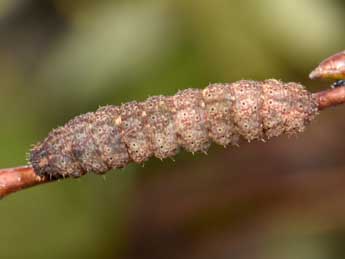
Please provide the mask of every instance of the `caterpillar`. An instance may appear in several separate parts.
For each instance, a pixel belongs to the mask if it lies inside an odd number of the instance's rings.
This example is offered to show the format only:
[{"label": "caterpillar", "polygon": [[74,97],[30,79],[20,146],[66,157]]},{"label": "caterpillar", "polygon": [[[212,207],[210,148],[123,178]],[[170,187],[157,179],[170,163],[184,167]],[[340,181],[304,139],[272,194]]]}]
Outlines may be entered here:
[{"label": "caterpillar", "polygon": [[318,112],[316,98],[301,85],[296,83],[284,83],[277,80],[272,79],[259,82],[244,80],[228,84],[211,84],[204,89],[189,89],[183,90],[172,96],[153,96],[142,102],[133,101],[119,106],[110,105],[101,107],[96,111],[77,116],[65,125],[50,132],[46,139],[34,146],[30,151],[29,160],[36,174],[40,176],[47,176],[54,179],[65,177],[79,177],[89,172],[102,174],[112,169],[123,168],[131,162],[142,163],[153,156],[162,159],[176,155],[181,148],[191,152],[206,152],[212,141],[223,146],[238,145],[240,138],[248,141],[257,140],[265,140],[284,134],[293,135],[303,131],[308,123],[312,121]]},{"label": "caterpillar", "polygon": [[335,54],[329,57],[324,60],[310,73],[309,77],[312,79],[333,79],[337,80],[332,86],[332,87],[336,87],[345,86],[345,51],[343,51]]}]

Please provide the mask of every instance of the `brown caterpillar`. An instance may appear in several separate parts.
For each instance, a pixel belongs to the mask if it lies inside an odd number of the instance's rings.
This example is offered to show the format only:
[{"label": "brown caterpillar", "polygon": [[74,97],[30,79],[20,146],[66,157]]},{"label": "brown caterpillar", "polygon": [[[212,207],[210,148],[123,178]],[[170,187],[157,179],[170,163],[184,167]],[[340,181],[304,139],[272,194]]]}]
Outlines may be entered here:
[{"label": "brown caterpillar", "polygon": [[305,127],[317,114],[317,103],[314,97],[299,84],[295,83],[285,83],[275,80],[268,80],[261,82],[243,80],[230,84],[212,84],[202,90],[196,89],[187,89],[179,92],[173,96],[159,96],[151,97],[143,102],[131,102],[118,106],[107,106],[99,108],[96,112],[81,115],[71,120],[64,126],[50,132],[47,138],[33,148],[30,154],[30,161],[36,173],[40,176],[47,176],[51,178],[72,177],[79,177],[88,172],[102,174],[112,169],[125,167],[130,162],[142,163],[152,156],[162,159],[173,156],[182,148],[191,152],[204,152],[209,148],[211,141],[223,146],[232,145],[237,145],[240,138],[250,141],[257,139],[264,140],[285,133],[291,135],[304,131]]}]

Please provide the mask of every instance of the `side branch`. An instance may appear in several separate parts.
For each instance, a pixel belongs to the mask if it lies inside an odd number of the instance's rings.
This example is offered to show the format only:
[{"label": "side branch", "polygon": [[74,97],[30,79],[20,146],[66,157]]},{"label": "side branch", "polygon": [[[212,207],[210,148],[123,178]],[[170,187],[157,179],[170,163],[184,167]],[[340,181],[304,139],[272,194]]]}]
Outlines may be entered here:
[{"label": "side branch", "polygon": [[[24,167],[19,167],[0,170],[0,199],[10,194],[23,189],[33,186],[54,181],[54,179],[49,179],[46,177],[41,177],[36,174],[31,166],[22,166]],[[318,103],[318,109],[321,110],[334,106],[340,105],[345,103],[345,86],[314,93],[313,95],[316,99]]]}]

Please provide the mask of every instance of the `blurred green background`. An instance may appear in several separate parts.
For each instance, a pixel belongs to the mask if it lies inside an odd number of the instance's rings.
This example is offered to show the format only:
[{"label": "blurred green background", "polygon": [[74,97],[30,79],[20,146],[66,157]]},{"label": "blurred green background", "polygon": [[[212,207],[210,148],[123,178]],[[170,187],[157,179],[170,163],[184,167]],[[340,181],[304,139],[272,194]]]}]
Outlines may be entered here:
[{"label": "blurred green background", "polygon": [[[294,259],[345,258],[345,224],[345,106],[323,112],[305,133],[295,138],[280,137],[267,143],[245,143],[239,148],[224,149],[213,145],[208,156],[183,153],[177,156],[175,162],[168,159],[163,162],[153,159],[142,165],[130,165],[126,169],[110,172],[104,178],[91,174],[76,180],[66,180],[37,187],[12,195],[0,202],[0,258],[209,258],[266,258]],[[331,82],[310,82],[307,75],[322,59],[345,48],[344,20],[345,2],[333,0],[190,1],[182,0],[139,1],[33,0],[0,0],[0,168],[26,164],[26,153],[31,145],[47,135],[51,129],[63,124],[75,115],[95,110],[101,105],[118,104],[135,99],[143,100],[149,96],[159,94],[172,95],[179,89],[190,87],[204,87],[210,82],[230,82],[242,79],[260,80],[270,78],[301,82],[313,92],[327,87]]]}]

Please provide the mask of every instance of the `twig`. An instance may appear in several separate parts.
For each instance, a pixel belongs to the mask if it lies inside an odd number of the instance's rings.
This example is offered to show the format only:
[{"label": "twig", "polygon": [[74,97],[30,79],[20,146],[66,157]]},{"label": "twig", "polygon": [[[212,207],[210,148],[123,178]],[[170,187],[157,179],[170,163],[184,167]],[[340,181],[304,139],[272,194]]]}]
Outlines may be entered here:
[{"label": "twig", "polygon": [[[10,194],[23,189],[33,186],[54,181],[54,179],[48,179],[45,177],[40,177],[36,174],[31,166],[22,166],[24,167],[9,168],[0,170],[0,198],[4,197]],[[331,107],[339,105],[345,103],[345,87],[340,87],[336,88],[318,92],[313,94],[318,102],[318,106],[319,110],[322,110]]]},{"label": "twig", "polygon": [[22,166],[24,167],[19,167],[4,169],[0,170],[0,198],[4,197],[12,193],[26,188],[44,183],[49,182],[49,180],[43,177],[40,177],[36,174],[31,166]]},{"label": "twig", "polygon": [[331,89],[315,93],[313,95],[317,98],[319,111],[333,106],[335,106],[345,103],[345,87],[339,87],[337,88]]}]

